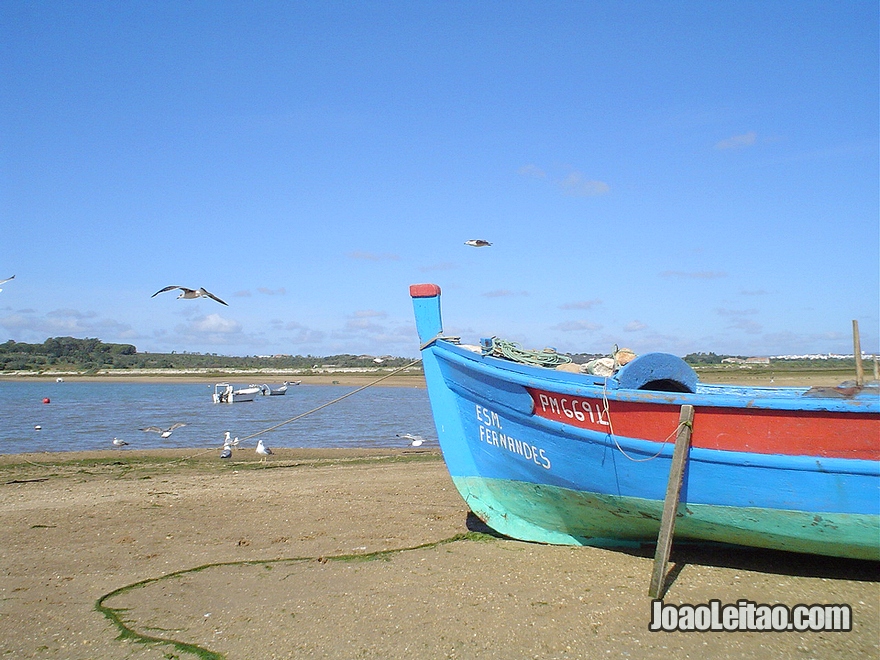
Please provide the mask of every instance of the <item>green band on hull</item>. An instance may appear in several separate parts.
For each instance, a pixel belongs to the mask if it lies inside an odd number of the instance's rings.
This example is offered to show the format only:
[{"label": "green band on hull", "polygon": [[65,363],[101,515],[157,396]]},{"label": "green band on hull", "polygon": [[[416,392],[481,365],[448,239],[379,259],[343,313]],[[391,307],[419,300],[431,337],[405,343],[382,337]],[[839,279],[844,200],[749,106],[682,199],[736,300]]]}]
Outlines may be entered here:
[{"label": "green band on hull", "polygon": [[[514,538],[542,543],[609,546],[632,545],[645,542],[656,542],[664,503],[641,498],[581,492],[550,485],[475,477],[453,477],[453,482],[472,511],[498,532]],[[805,553],[880,561],[880,515],[829,513],[817,514],[803,511],[681,503],[674,536],[679,540],[717,542]]]}]

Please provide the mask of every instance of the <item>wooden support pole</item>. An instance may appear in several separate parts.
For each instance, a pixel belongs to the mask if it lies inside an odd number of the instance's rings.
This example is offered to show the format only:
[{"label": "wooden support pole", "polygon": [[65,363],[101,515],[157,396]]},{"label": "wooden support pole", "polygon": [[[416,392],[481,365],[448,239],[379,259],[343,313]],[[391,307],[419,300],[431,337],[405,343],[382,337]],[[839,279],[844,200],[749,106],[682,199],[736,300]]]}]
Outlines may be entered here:
[{"label": "wooden support pole", "polygon": [[864,384],[864,376],[861,352],[860,343],[860,338],[858,324],[858,320],[853,320],[853,337],[854,353],[856,368],[856,385],[861,388]]},{"label": "wooden support pole", "polygon": [[692,405],[682,405],[680,413],[679,426],[673,453],[655,556],[649,594],[653,598],[660,598],[666,574],[666,568],[669,558],[685,468],[688,460],[694,417],[694,409]]}]

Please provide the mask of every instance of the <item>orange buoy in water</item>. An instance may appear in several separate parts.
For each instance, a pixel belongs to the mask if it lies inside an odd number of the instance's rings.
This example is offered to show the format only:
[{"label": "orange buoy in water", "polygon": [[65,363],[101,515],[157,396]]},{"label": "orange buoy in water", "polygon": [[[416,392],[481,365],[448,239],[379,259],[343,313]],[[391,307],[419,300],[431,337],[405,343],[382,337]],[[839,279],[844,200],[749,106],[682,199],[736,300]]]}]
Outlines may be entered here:
[{"label": "orange buoy in water", "polygon": [[48,404],[50,403],[50,399],[47,397],[45,399],[44,397],[42,401],[44,404]]}]

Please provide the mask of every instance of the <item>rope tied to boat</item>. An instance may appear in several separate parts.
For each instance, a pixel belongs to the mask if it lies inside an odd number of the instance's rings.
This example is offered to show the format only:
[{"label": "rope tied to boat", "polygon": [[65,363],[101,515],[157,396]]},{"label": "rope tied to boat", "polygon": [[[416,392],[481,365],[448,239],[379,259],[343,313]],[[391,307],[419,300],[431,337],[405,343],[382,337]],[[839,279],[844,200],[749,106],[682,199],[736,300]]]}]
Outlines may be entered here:
[{"label": "rope tied to boat", "polygon": [[482,346],[483,354],[507,359],[512,361],[535,366],[548,367],[552,368],[560,364],[566,364],[572,362],[572,358],[566,355],[558,353],[554,348],[546,348],[539,350],[533,350],[525,349],[517,342],[501,339],[497,337],[482,340]]},{"label": "rope tied to boat", "polygon": [[603,382],[603,414],[608,423],[609,430],[608,434],[621,454],[632,462],[644,462],[656,459],[663,451],[672,438],[676,437],[679,431],[683,427],[687,427],[693,430],[693,423],[688,421],[680,421],[672,432],[664,438],[657,452],[651,456],[644,458],[635,458],[627,453],[620,444],[614,433],[610,414],[609,401],[607,394],[607,377]]}]

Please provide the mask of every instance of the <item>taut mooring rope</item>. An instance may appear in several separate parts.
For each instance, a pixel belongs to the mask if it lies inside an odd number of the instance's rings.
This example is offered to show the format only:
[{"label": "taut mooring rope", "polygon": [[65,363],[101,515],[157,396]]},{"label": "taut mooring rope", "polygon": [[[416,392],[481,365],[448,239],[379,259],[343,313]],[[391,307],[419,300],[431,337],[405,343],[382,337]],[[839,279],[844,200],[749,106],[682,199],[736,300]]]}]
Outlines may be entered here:
[{"label": "taut mooring rope", "polygon": [[310,410],[270,427],[247,436],[241,439],[243,441],[248,440],[273,430],[316,412],[372,386],[400,372],[413,366],[422,360],[418,359],[393,371],[370,383]]}]

